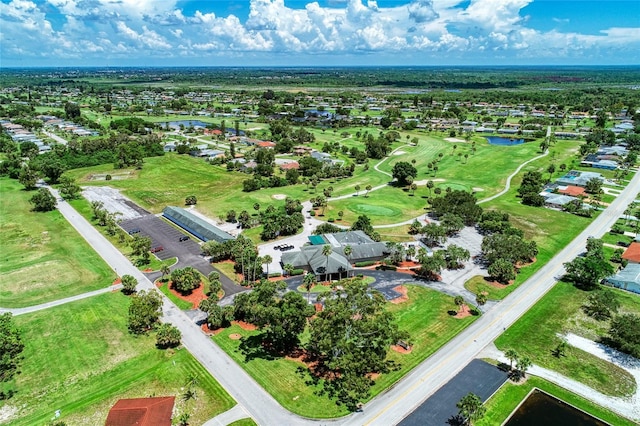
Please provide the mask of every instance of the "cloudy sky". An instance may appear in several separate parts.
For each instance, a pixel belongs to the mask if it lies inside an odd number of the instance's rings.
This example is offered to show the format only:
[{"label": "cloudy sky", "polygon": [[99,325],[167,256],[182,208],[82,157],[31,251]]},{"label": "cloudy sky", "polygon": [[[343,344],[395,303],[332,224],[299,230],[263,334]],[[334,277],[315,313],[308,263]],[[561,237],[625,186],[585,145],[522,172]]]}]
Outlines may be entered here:
[{"label": "cloudy sky", "polygon": [[527,65],[531,64],[640,65],[640,0],[376,0],[107,0],[0,0],[0,63],[1,67],[24,66],[192,66],[443,65]]}]

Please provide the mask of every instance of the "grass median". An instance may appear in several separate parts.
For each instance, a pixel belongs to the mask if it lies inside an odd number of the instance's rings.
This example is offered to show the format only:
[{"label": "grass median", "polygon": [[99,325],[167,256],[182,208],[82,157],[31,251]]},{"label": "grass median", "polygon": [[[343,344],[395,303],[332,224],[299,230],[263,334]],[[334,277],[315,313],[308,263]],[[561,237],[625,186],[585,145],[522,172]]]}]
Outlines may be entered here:
[{"label": "grass median", "polygon": [[[185,349],[171,350],[156,349],[154,335],[134,336],[127,332],[127,313],[129,301],[121,292],[103,295],[15,318],[17,326],[21,329],[25,348],[21,372],[10,385],[18,391],[14,397],[4,403],[8,412],[15,410],[11,425],[47,424],[57,410],[61,410],[60,420],[70,424],[103,424],[110,408],[118,399],[139,397],[176,395],[177,412],[190,412],[192,424],[200,424],[233,406],[233,400]],[[198,377],[197,399],[186,401],[182,399],[183,389],[190,375]]]},{"label": "grass median", "polygon": [[57,210],[43,213],[30,211],[32,206],[28,201],[36,191],[24,191],[17,181],[4,178],[0,178],[0,244],[2,248],[2,257],[0,263],[0,273],[3,277],[0,283],[0,305],[5,308],[15,308],[35,305],[107,287],[115,280],[115,274]]}]

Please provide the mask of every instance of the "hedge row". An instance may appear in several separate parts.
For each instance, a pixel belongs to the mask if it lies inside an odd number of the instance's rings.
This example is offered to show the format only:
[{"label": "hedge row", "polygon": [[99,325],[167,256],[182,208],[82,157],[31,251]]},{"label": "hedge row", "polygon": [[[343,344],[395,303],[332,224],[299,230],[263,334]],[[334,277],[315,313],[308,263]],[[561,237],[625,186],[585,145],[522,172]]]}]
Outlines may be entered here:
[{"label": "hedge row", "polygon": [[373,261],[364,261],[360,262],[356,262],[355,265],[357,267],[365,267],[374,265],[377,262]]}]

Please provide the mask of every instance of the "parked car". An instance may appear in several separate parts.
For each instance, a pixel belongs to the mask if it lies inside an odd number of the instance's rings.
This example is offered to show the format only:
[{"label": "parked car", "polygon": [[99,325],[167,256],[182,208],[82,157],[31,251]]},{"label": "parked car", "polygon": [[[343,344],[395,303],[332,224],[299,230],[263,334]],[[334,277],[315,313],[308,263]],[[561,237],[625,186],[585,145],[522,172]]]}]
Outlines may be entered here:
[{"label": "parked car", "polygon": [[190,238],[187,236],[181,236],[179,239],[180,242],[188,241]]},{"label": "parked car", "polygon": [[134,228],[128,231],[129,236],[130,235],[136,234],[141,232],[142,231],[138,228]]},{"label": "parked car", "polygon": [[161,246],[157,246],[152,248],[151,248],[150,252],[152,253],[156,253],[162,251],[163,251],[163,247]]}]

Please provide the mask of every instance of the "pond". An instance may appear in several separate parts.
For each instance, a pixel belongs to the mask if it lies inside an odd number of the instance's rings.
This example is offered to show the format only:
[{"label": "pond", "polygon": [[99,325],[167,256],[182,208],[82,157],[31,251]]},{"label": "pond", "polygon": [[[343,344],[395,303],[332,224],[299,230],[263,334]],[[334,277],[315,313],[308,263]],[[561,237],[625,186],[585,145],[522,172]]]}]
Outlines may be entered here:
[{"label": "pond", "polygon": [[181,120],[177,121],[172,121],[160,123],[163,127],[168,125],[169,127],[177,129],[178,128],[182,125],[186,128],[190,126],[197,127],[205,127],[209,125],[211,125],[211,123],[207,123],[199,120]]},{"label": "pond", "polygon": [[495,145],[506,146],[519,145],[524,143],[524,139],[518,139],[501,137],[489,136],[490,137],[486,137],[486,138],[490,144]]},{"label": "pond", "polygon": [[567,425],[576,426],[610,426],[606,423],[588,414],[542,391],[535,389],[529,395],[523,403],[521,404],[504,425],[507,426],[537,426],[541,425],[550,426],[563,426]]}]

